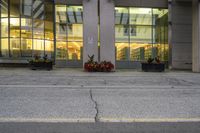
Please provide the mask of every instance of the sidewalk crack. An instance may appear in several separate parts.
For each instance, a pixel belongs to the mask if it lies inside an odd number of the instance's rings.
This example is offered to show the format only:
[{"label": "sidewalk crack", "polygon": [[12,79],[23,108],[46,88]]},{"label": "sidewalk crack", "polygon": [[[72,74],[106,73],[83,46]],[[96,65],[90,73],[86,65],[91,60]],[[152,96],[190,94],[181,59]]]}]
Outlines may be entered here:
[{"label": "sidewalk crack", "polygon": [[95,118],[95,122],[99,122],[99,110],[97,101],[94,100],[92,91],[91,88],[89,92],[90,94],[90,98],[92,101],[94,103],[96,112],[95,116],[94,120]]}]

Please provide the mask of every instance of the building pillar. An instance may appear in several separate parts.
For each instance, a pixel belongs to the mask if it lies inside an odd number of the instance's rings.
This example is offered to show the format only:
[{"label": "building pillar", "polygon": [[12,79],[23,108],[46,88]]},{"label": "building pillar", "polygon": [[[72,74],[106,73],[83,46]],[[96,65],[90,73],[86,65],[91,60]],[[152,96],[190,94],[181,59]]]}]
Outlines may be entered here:
[{"label": "building pillar", "polygon": [[200,4],[199,0],[193,0],[193,6],[192,4],[193,8],[192,7],[193,11],[193,32],[192,53],[193,54],[192,59],[192,68],[193,72],[200,72]]},{"label": "building pillar", "polygon": [[99,0],[100,2],[100,60],[102,61],[106,60],[107,61],[111,61],[115,66],[115,7],[114,0]]},{"label": "building pillar", "polygon": [[169,51],[168,55],[169,59],[168,57],[169,66],[169,69],[172,69],[172,0],[168,0],[168,37]]},{"label": "building pillar", "polygon": [[83,45],[83,64],[89,60],[88,55],[90,56],[94,55],[94,60],[97,61],[98,61],[98,7],[98,0],[83,0],[83,40],[84,38]]}]

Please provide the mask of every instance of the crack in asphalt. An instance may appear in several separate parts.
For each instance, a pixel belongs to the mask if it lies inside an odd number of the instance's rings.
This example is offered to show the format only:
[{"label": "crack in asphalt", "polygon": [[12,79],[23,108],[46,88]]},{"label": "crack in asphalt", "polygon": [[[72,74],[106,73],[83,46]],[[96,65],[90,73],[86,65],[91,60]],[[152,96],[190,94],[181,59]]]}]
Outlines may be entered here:
[{"label": "crack in asphalt", "polygon": [[94,119],[95,119],[95,122],[99,122],[99,110],[97,101],[94,100],[92,90],[90,88],[89,94],[90,92],[90,97],[91,101],[95,104],[95,108],[96,112]]}]

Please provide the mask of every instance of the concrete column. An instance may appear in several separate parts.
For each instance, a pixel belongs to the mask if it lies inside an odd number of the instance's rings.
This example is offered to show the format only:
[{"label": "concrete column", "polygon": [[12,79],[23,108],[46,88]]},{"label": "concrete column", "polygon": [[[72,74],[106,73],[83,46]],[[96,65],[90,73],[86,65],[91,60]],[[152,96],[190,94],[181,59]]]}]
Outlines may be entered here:
[{"label": "concrete column", "polygon": [[193,6],[192,4],[193,8],[193,35],[192,50],[193,57],[192,58],[192,65],[193,63],[192,68],[193,72],[200,72],[200,4],[199,0],[193,0]]},{"label": "concrete column", "polygon": [[172,69],[172,0],[168,0],[168,37],[169,51],[169,55],[168,53],[169,57],[168,59],[169,65],[169,69]]},{"label": "concrete column", "polygon": [[97,61],[98,61],[98,7],[98,0],[83,0],[83,34],[84,38],[83,51],[83,64],[89,60],[88,55],[94,55],[94,60]]},{"label": "concrete column", "polygon": [[114,0],[99,0],[100,2],[100,60],[102,61],[106,60],[107,61],[111,61],[115,66],[115,17],[114,13],[115,11],[115,7]]}]

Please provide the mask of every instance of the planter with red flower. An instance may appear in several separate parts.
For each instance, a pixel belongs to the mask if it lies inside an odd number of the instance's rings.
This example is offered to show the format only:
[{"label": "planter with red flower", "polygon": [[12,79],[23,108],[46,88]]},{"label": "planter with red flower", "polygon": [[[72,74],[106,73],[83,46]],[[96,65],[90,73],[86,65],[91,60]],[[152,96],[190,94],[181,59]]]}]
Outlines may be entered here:
[{"label": "planter with red flower", "polygon": [[114,70],[114,66],[111,62],[107,61],[103,61],[99,63],[95,61],[94,60],[94,55],[90,56],[88,54],[89,59],[84,65],[84,67],[85,71],[92,72],[110,72]]}]

